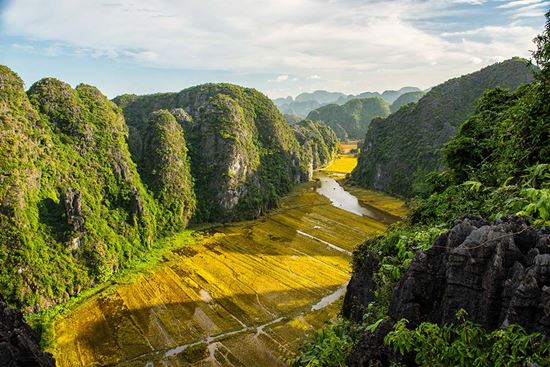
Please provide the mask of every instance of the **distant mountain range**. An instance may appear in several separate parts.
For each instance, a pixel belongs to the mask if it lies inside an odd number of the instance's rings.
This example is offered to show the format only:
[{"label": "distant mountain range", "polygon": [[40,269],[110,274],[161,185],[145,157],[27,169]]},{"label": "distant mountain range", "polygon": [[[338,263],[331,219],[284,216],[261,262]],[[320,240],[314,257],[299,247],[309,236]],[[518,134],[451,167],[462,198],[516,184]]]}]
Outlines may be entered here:
[{"label": "distant mountain range", "polygon": [[376,92],[364,92],[357,95],[347,94],[339,92],[331,92],[323,90],[302,93],[294,98],[290,96],[285,98],[277,98],[273,100],[274,103],[283,114],[291,114],[306,117],[312,111],[320,107],[330,104],[342,105],[351,100],[356,99],[370,98],[377,97],[381,98],[389,105],[395,102],[402,95],[413,92],[422,92],[420,88],[407,86],[397,90],[387,90],[382,93]]}]

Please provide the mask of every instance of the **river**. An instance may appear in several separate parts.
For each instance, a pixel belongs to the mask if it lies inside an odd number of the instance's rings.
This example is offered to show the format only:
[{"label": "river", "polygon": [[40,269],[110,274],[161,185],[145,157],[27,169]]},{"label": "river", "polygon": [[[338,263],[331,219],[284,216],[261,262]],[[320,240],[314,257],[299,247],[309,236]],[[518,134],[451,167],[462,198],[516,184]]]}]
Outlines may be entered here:
[{"label": "river", "polygon": [[[386,227],[385,220],[380,220],[380,211],[373,210],[348,192],[337,181],[322,173],[316,173],[316,181],[301,185],[283,200],[280,208],[260,219],[229,225],[198,234],[194,244],[174,253],[154,270],[145,272],[126,284],[118,284],[101,291],[60,317],[55,324],[55,340],[52,350],[60,367],[100,365],[123,366],[285,366],[284,359],[296,352],[306,334],[322,326],[325,321],[337,315],[350,274],[351,251],[368,237],[381,233]],[[399,204],[396,199],[385,197],[384,201]]]}]

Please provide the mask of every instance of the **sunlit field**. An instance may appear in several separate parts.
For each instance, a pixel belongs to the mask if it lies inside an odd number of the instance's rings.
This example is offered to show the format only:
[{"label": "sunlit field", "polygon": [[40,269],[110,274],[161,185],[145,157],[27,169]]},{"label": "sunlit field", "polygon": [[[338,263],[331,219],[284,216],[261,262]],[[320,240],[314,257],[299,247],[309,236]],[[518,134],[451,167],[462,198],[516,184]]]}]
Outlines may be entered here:
[{"label": "sunlit field", "polygon": [[[300,186],[281,202],[281,208],[263,219],[226,226],[212,231],[197,233],[195,243],[172,253],[163,264],[126,284],[116,285],[97,294],[60,318],[55,325],[55,340],[52,350],[59,366],[117,365],[122,366],[152,366],[160,362],[165,366],[209,366],[213,365],[258,366],[283,366],[285,358],[294,354],[307,333],[319,328],[327,320],[336,316],[340,309],[342,295],[351,272],[351,251],[367,238],[381,233],[386,226],[369,218],[358,216],[330,205],[329,200],[315,192],[317,183],[310,182]],[[386,204],[381,196],[377,204],[392,207],[393,199],[389,198]]]}]

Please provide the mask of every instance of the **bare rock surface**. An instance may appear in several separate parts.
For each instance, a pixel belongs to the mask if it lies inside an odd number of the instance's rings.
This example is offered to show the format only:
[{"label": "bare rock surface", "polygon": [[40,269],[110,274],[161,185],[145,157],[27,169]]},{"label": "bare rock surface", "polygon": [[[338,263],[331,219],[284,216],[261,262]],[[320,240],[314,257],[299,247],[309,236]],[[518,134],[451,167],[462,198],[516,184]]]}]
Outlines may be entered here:
[{"label": "bare rock surface", "polygon": [[38,338],[31,328],[25,322],[20,311],[8,307],[0,300],[0,365],[4,367],[21,367],[25,366],[46,367],[51,367],[55,366],[55,362],[53,358],[49,353],[45,353],[40,350],[38,343]]}]

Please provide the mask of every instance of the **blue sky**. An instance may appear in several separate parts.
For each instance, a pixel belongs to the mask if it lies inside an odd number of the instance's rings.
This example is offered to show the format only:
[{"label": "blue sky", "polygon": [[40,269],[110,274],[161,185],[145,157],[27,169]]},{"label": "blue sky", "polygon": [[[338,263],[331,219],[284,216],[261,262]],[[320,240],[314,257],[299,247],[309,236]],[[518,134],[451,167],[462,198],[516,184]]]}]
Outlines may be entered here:
[{"label": "blue sky", "polygon": [[43,77],[53,76],[75,85],[82,82],[98,86],[109,98],[124,93],[148,93],[179,90],[204,82],[229,82],[257,88],[273,98],[319,89],[356,93],[398,88],[407,84],[425,88],[513,56],[529,57],[529,50],[533,49],[532,38],[542,30],[545,12],[550,9],[549,0],[427,0],[419,1],[403,0],[381,1],[355,0],[123,0],[88,1],[80,0],[0,0],[0,61],[18,73],[28,86]]}]

